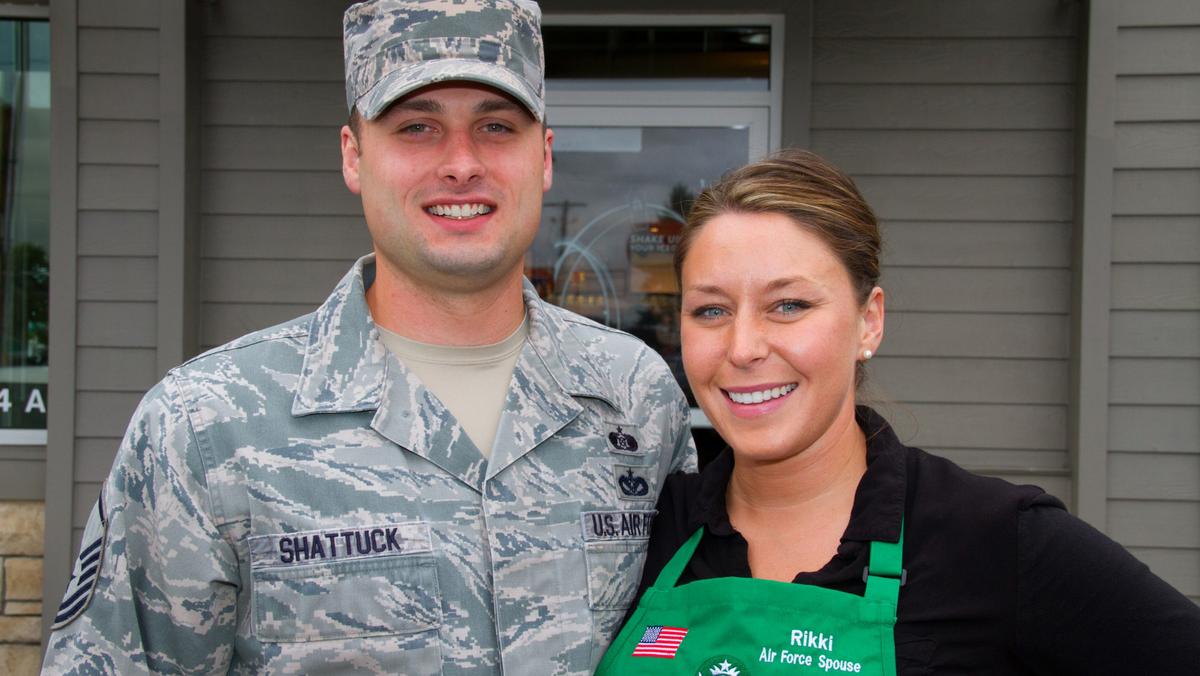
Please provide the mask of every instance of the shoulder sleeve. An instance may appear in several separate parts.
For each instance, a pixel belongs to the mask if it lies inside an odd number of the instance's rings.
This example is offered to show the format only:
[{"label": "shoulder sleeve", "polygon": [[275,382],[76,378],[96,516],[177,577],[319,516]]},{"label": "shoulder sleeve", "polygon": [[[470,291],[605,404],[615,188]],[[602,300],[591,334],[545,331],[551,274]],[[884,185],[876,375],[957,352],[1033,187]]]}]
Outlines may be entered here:
[{"label": "shoulder sleeve", "polygon": [[669,458],[664,474],[671,472],[697,472],[697,454],[690,427],[691,411],[684,394],[670,369],[662,357],[642,343],[638,369],[645,375],[649,389],[646,398],[657,401],[662,407],[664,422],[663,437],[665,444],[663,458]]},{"label": "shoulder sleeve", "polygon": [[1200,607],[1159,578],[1120,545],[1066,511],[1049,497],[1037,499],[1018,516],[1018,603],[1017,640],[1022,656],[1039,674],[1200,674]]},{"label": "shoulder sleeve", "polygon": [[186,408],[170,376],[146,395],[134,415],[90,519],[65,597],[57,612],[52,633],[48,641],[43,673],[225,673],[231,657],[236,624],[236,592],[239,581],[236,554],[217,528],[208,493],[207,479]]},{"label": "shoulder sleeve", "polygon": [[673,382],[675,392],[674,413],[676,436],[673,448],[670,472],[689,472],[693,473],[698,471],[697,451],[690,428],[691,416],[691,410],[683,393],[679,388],[677,384]]}]

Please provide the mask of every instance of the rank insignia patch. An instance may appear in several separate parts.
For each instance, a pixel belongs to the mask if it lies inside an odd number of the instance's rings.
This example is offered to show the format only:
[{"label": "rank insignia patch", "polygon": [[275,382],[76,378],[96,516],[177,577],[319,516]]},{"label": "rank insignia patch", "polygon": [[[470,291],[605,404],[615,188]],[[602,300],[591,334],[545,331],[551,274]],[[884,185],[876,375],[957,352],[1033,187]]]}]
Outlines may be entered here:
[{"label": "rank insignia patch", "polygon": [[615,451],[620,453],[635,454],[639,452],[639,444],[637,439],[620,425],[616,425],[615,430],[609,433],[607,437],[610,448]]},{"label": "rank insignia patch", "polygon": [[103,501],[103,490],[100,495],[88,520],[82,540],[83,546],[75,562],[63,601],[57,609],[52,628],[56,630],[69,624],[83,613],[93,597],[103,559],[104,546],[108,527]]},{"label": "rank insignia patch", "polygon": [[614,468],[615,479],[620,497],[627,500],[653,500],[646,472],[650,468],[616,464]]}]

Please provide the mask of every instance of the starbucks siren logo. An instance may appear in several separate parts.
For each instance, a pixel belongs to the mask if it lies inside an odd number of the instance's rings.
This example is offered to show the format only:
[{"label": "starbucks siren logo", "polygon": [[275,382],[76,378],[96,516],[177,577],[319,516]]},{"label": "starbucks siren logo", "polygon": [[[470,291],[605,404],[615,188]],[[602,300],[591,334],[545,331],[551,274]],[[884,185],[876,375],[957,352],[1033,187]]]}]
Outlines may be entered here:
[{"label": "starbucks siren logo", "polygon": [[750,676],[750,672],[744,663],[731,656],[725,655],[720,655],[706,659],[700,667],[697,676]]}]

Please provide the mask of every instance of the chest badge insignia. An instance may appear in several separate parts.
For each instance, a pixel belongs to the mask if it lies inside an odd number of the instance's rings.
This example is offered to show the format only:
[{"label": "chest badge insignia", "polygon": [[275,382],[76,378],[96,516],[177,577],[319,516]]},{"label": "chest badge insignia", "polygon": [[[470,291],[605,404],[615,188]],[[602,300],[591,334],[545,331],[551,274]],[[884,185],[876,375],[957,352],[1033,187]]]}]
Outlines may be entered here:
[{"label": "chest badge insignia", "polygon": [[624,432],[620,426],[617,426],[616,432],[612,432],[608,435],[608,439],[611,445],[617,450],[630,452],[638,450],[638,443],[635,437],[629,434]]},{"label": "chest badge insignia", "polygon": [[625,474],[619,477],[618,482],[620,489],[625,496],[636,497],[646,496],[649,491],[648,483],[644,477],[635,475],[633,469],[629,468]]},{"label": "chest badge insignia", "polygon": [[720,656],[710,658],[703,663],[697,673],[697,676],[750,676],[749,669],[739,660],[728,655]]}]

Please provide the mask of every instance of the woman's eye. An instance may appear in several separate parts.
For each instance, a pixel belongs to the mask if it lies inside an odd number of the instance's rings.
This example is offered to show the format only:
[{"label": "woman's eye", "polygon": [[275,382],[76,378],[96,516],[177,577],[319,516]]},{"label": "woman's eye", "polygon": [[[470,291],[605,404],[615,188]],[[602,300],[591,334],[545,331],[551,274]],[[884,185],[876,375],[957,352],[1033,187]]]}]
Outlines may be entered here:
[{"label": "woman's eye", "polygon": [[692,316],[701,319],[711,319],[720,317],[724,314],[724,310],[718,307],[712,306],[702,306],[692,311]]},{"label": "woman's eye", "polygon": [[810,308],[811,304],[804,301],[796,300],[784,300],[777,304],[777,309],[784,314],[794,314]]}]

